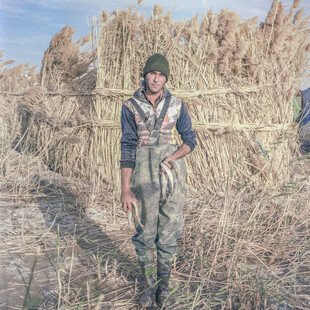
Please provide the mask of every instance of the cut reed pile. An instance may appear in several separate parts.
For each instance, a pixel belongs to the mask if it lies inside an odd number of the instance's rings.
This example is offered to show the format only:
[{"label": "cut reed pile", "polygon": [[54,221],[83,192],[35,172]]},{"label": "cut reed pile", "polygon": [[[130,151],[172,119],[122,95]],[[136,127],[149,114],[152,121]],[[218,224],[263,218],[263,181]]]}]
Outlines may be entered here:
[{"label": "cut reed pile", "polygon": [[309,294],[310,266],[309,261],[310,204],[308,199],[310,190],[309,167],[310,163],[308,159],[308,172],[304,171],[305,167],[301,162],[294,167],[302,167],[292,180],[280,190],[267,189],[262,191],[243,189],[235,190],[229,184],[222,198],[217,194],[201,197],[188,195],[195,204],[188,204],[186,213],[185,228],[180,250],[181,255],[176,267],[176,276],[184,286],[176,292],[177,304],[190,305],[192,309],[309,309]]},{"label": "cut reed pile", "polygon": [[198,147],[187,160],[189,171],[189,183],[193,188],[224,189],[228,181],[240,187],[250,183],[269,186],[287,178],[289,174],[288,165],[295,147],[296,129],[293,123],[293,114],[290,102],[295,91],[299,87],[300,79],[306,67],[309,47],[309,33],[307,21],[300,10],[296,12],[297,1],[286,13],[281,2],[274,0],[265,22],[258,26],[256,19],[242,20],[236,13],[224,10],[217,14],[209,12],[200,20],[196,17],[184,22],[173,22],[170,13],[164,13],[159,6],[155,6],[151,17],[147,19],[131,10],[109,13],[103,12],[100,19],[100,32],[98,48],[98,66],[97,91],[102,95],[97,97],[95,111],[100,121],[100,126],[94,128],[93,154],[92,159],[98,173],[93,181],[96,185],[102,178],[110,178],[114,184],[118,184],[119,139],[120,135],[119,122],[121,104],[139,86],[143,65],[147,57],[155,52],[161,52],[167,56],[171,65],[171,76],[167,85],[173,93],[183,98],[188,105],[198,136]]},{"label": "cut reed pile", "polygon": [[14,139],[19,133],[19,121],[16,113],[16,109],[20,96],[13,96],[10,94],[21,94],[26,89],[33,86],[37,81],[37,76],[35,72],[35,68],[28,65],[20,65],[10,68],[7,66],[15,62],[12,60],[5,61],[3,51],[0,51],[0,98],[1,102],[0,117],[0,129],[1,133],[0,146],[1,155],[7,152],[7,146],[10,149]]},{"label": "cut reed pile", "polygon": [[[39,81],[34,67],[27,65],[19,65],[8,69],[8,65],[14,63],[14,61],[3,61],[4,54],[0,51],[0,107],[1,105],[0,114],[0,191],[2,197],[2,192],[9,191],[9,195],[17,199],[19,197],[29,197],[30,193],[29,191],[32,186],[31,174],[38,173],[44,167],[40,163],[40,159],[35,157],[23,156],[16,151],[21,151],[21,129],[19,117],[17,112],[21,97],[20,95],[27,89],[34,86]],[[20,94],[17,96],[11,95],[13,94]]]},{"label": "cut reed pile", "polygon": [[88,158],[89,144],[92,131],[90,127],[93,112],[91,91],[94,89],[96,77],[95,69],[90,69],[90,64],[94,61],[95,53],[88,51],[81,52],[81,48],[89,41],[89,37],[82,38],[76,42],[72,42],[73,29],[66,26],[52,38],[49,48],[45,52],[41,68],[39,85],[27,89],[22,98],[19,108],[22,119],[23,150],[42,156],[45,163],[53,170],[68,176],[73,176],[83,178],[89,177],[90,169]]}]

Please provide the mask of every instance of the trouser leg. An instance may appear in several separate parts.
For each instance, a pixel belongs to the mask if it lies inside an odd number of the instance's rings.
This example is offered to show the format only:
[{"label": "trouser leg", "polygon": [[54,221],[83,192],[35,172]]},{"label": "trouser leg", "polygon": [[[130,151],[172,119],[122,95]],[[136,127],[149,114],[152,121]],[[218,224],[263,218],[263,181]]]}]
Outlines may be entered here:
[{"label": "trouser leg", "polygon": [[[140,299],[145,304],[151,305],[154,289],[153,280],[157,270],[157,282],[158,280],[157,300],[160,306],[166,293],[168,294],[168,286],[172,264],[177,252],[177,244],[182,228],[182,213],[184,198],[184,187],[186,174],[184,161],[180,160],[180,175],[175,179],[176,187],[173,193],[168,194],[165,198],[161,197],[161,191],[159,177],[159,165],[162,160],[173,151],[167,147],[168,153],[165,146],[163,151],[162,149],[141,150],[137,153],[136,164],[132,180],[132,189],[138,200],[143,228],[138,225],[136,227],[137,232],[132,240],[136,250],[147,289]],[[155,249],[157,250],[157,266],[154,265]]]},{"label": "trouser leg", "polygon": [[156,291],[155,287],[156,283],[156,278],[155,249],[155,244],[157,220],[157,212],[152,212],[155,210],[143,210],[142,214],[146,212],[148,216],[142,216],[141,222],[145,228],[137,227],[137,232],[132,239],[133,243],[135,247],[138,258],[141,271],[140,284],[142,291],[139,301],[140,307],[147,308],[153,306],[155,302],[155,297]]},{"label": "trouser leg", "polygon": [[151,203],[144,205],[142,203],[141,217],[141,221],[143,228],[139,226],[137,227],[137,231],[132,240],[136,250],[137,255],[139,260],[139,264],[141,269],[141,279],[140,283],[142,291],[142,294],[139,300],[140,307],[147,308],[153,306],[155,302],[155,293],[156,277],[155,248],[155,241],[157,233],[157,229],[158,207]]},{"label": "trouser leg", "polygon": [[177,245],[178,241],[181,231],[182,222],[180,214],[174,212],[175,210],[171,209],[167,204],[167,211],[162,213],[159,217],[159,221],[158,225],[159,229],[158,234],[158,239],[156,243],[157,247],[157,279],[158,285],[156,297],[156,301],[160,307],[163,306],[169,295],[169,283],[172,265],[175,258],[177,254]]},{"label": "trouser leg", "polygon": [[[155,242],[157,231],[157,214],[156,210],[145,210],[142,212],[141,221],[143,228],[139,226],[137,228],[136,234],[133,236],[132,241],[135,247],[141,269],[143,274],[146,279],[150,278],[155,277],[156,273],[156,268],[155,259],[156,251]],[[143,214],[147,213],[146,218]]]},{"label": "trouser leg", "polygon": [[[166,197],[166,199],[162,200],[159,205],[158,224],[158,233],[156,242],[157,250],[157,275],[158,287],[156,296],[156,300],[159,306],[163,306],[169,295],[169,283],[172,265],[177,253],[178,245],[178,241],[181,235],[183,224],[183,217],[182,213],[184,204],[185,194],[185,171],[179,177],[175,179],[175,188],[173,192]],[[184,166],[181,166],[181,173]]]},{"label": "trouser leg", "polygon": [[141,285],[142,287],[142,294],[139,301],[140,306],[147,308],[153,305],[155,301],[156,272],[157,268],[155,261],[156,250],[155,241],[157,235],[158,209],[158,203],[160,195],[160,191],[158,179],[158,163],[154,160],[152,160],[152,150],[145,150],[138,155],[132,181],[132,190],[138,199],[139,211],[143,228],[136,222],[136,234],[133,236],[132,241],[135,247],[141,269],[142,279]]}]

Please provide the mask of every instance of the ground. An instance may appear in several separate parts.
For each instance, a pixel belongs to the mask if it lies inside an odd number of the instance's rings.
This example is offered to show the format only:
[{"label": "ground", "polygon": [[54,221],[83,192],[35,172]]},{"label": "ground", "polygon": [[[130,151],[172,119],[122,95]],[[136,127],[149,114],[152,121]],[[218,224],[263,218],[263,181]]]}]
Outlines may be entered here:
[{"label": "ground", "polygon": [[[135,293],[135,264],[132,260],[133,249],[130,240],[133,231],[127,229],[125,218],[123,226],[116,229],[106,222],[105,218],[112,218],[103,210],[83,209],[78,205],[75,197],[64,188],[51,183],[44,186],[44,191],[40,191],[30,199],[19,197],[14,197],[13,193],[2,192],[0,206],[1,231],[0,274],[1,281],[0,294],[0,309],[40,308],[56,308],[60,299],[64,309],[75,306],[74,299],[78,306],[86,305],[91,308],[95,306],[89,301],[95,298],[89,294],[96,294],[109,308],[109,303],[117,304],[116,309],[128,309]],[[126,298],[126,303],[122,305],[122,298]]]},{"label": "ground", "polygon": [[[51,172],[46,172],[45,179],[38,180],[32,175],[32,183],[37,185],[31,187],[31,192],[15,191],[0,191],[0,233],[1,237],[0,256],[0,309],[98,309],[137,309],[137,299],[140,292],[137,284],[138,266],[133,247],[130,240],[133,231],[128,228],[125,215],[117,214],[117,222],[111,210],[98,206],[85,208],[67,184],[66,178]],[[298,294],[303,296],[301,305],[310,305],[309,269],[303,265],[295,280],[304,287]],[[177,267],[174,271],[173,282],[176,287],[183,281],[195,284],[195,272],[190,276]],[[310,175],[310,159],[302,172],[303,176]],[[267,309],[293,309],[288,304],[266,308]],[[187,309],[183,301],[177,309]],[[237,306],[231,305],[231,309],[244,309]],[[191,309],[205,309],[200,305]],[[194,206],[198,206],[198,201],[194,202]],[[221,309],[215,305],[214,309]],[[189,212],[186,216],[193,214]]]}]

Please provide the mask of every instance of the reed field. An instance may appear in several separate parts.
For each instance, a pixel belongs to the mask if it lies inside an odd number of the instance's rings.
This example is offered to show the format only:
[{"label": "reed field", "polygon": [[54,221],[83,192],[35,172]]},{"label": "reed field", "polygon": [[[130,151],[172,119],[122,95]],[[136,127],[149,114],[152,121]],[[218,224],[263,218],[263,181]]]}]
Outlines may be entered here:
[{"label": "reed field", "polygon": [[155,51],[166,55],[172,67],[167,87],[186,102],[197,134],[198,146],[186,159],[188,172],[184,230],[180,242],[179,255],[174,264],[171,295],[166,309],[310,309],[310,155],[299,153],[298,126],[294,121],[292,100],[309,68],[309,19],[299,7],[299,1],[293,1],[289,7],[274,0],[264,22],[260,23],[255,19],[242,20],[237,13],[225,10],[218,13],[208,12],[203,16],[183,21],[173,21],[173,12],[166,12],[157,5],[148,19],[131,9],[111,13],[103,11],[93,22],[93,33],[73,42],[73,29],[67,26],[53,37],[43,57],[40,73],[28,65],[10,66],[12,61],[5,61],[5,53],[0,52],[0,236],[0,309],[137,309],[140,290],[137,278],[139,272],[137,259],[130,239],[134,232],[129,226],[119,203],[120,183],[120,113],[122,104],[140,84],[142,68],[147,57]]}]

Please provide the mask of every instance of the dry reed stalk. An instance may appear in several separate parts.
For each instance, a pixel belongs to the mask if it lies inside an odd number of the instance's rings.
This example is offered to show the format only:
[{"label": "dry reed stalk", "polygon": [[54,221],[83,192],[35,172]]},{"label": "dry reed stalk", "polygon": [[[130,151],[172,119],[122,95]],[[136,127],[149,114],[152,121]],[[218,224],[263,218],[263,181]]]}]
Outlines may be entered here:
[{"label": "dry reed stalk", "polygon": [[[44,167],[40,162],[40,159],[29,156],[23,156],[19,153],[21,150],[21,145],[20,138],[22,135],[20,131],[21,128],[17,112],[17,108],[20,101],[19,97],[15,97],[8,95],[2,95],[0,98],[1,111],[0,112],[0,172],[0,188],[4,191],[9,191],[17,200],[21,197],[30,197],[29,190],[35,190],[36,186],[32,183],[32,179],[36,173],[40,173]],[[12,62],[2,61],[3,54],[0,52],[0,75],[1,79],[0,92],[10,92],[23,93],[30,87],[34,86],[38,79],[33,68],[26,65],[21,65],[8,69],[6,66]]]},{"label": "dry reed stalk", "polygon": [[35,72],[35,67],[27,65],[18,65],[11,68],[7,68],[8,64],[9,65],[15,62],[13,60],[5,61],[3,60],[4,54],[0,49],[0,76],[1,84],[0,91],[4,93],[9,92],[15,93],[20,93],[25,91],[29,87],[33,86],[37,81],[37,76]]},{"label": "dry reed stalk", "polygon": [[91,135],[91,128],[83,126],[79,127],[86,119],[88,112],[84,110],[89,103],[89,100],[82,99],[78,100],[72,97],[65,100],[59,96],[45,98],[42,102],[36,101],[34,105],[29,105],[27,100],[19,108],[27,112],[24,120],[25,124],[26,136],[23,140],[23,146],[25,151],[32,152],[43,157],[44,161],[53,169],[66,175],[85,178],[89,176],[89,168],[87,165],[87,156],[89,142]]},{"label": "dry reed stalk", "polygon": [[[198,298],[208,300],[221,299],[220,305],[229,309],[236,307],[246,309],[259,308],[266,309],[289,303],[292,308],[301,309],[306,306],[307,300],[303,298],[303,283],[309,278],[309,274],[303,273],[298,276],[300,270],[308,270],[307,260],[309,256],[307,252],[308,245],[304,238],[309,233],[310,225],[309,219],[310,205],[305,200],[309,190],[309,178],[301,180],[299,175],[294,188],[294,195],[286,194],[286,190],[269,190],[247,194],[247,189],[235,190],[229,182],[223,197],[215,194],[212,198],[200,197],[204,207],[200,208],[188,206],[186,214],[186,232],[183,238],[182,247],[183,259],[177,266],[178,274],[191,274],[197,284],[191,284],[197,288],[202,283],[205,295]],[[296,292],[288,289],[296,284]],[[192,249],[188,255],[188,248]],[[195,199],[195,195],[190,198]]]},{"label": "dry reed stalk", "polygon": [[[93,51],[80,52],[80,48],[90,40],[89,36],[84,37],[76,42],[72,42],[72,36],[75,30],[65,25],[52,39],[49,47],[45,52],[42,62],[42,66],[40,76],[40,85],[50,89],[54,86],[58,86],[63,83],[68,84],[69,81],[88,72],[89,66],[93,61],[95,56]],[[56,79],[59,82],[55,83]]]}]

